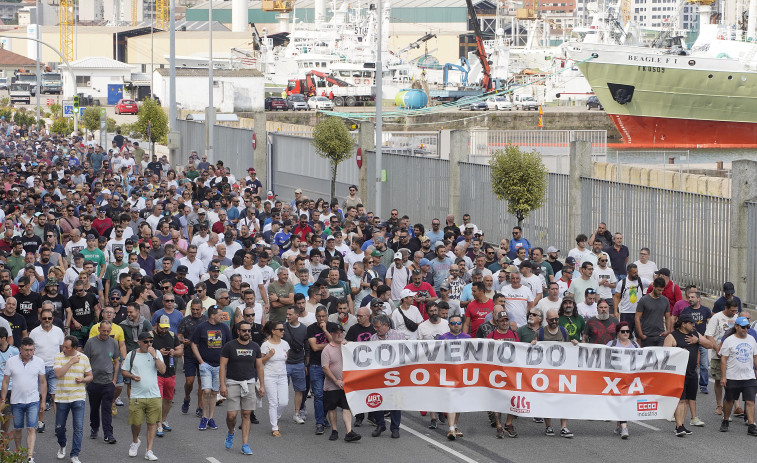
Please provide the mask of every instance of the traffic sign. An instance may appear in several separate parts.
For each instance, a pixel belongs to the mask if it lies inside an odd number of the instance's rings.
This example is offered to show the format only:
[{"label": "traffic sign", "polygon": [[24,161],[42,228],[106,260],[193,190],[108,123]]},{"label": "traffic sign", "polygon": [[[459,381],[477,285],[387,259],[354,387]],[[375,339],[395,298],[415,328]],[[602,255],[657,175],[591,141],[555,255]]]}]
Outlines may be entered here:
[{"label": "traffic sign", "polygon": [[257,141],[256,134],[253,130],[251,141],[252,147],[254,151],[256,149]]},{"label": "traffic sign", "polygon": [[362,149],[360,148],[358,148],[356,154],[356,159],[357,167],[360,168],[362,167],[363,159],[362,153]]},{"label": "traffic sign", "polygon": [[[74,112],[73,107],[73,105],[64,105],[63,108],[63,116],[66,117],[73,117]],[[84,110],[87,109],[84,107],[80,107],[79,110],[79,117],[83,117]]]}]

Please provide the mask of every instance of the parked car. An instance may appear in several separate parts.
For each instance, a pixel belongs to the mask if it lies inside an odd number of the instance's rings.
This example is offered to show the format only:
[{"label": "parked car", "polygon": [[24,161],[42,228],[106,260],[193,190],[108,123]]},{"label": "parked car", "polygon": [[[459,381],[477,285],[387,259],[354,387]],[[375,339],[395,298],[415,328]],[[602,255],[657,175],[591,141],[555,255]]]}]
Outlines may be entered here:
[{"label": "parked car", "polygon": [[593,108],[601,110],[605,110],[603,106],[596,95],[592,95],[594,96],[590,96],[587,100],[586,105],[587,110],[591,110]]},{"label": "parked car", "polygon": [[115,106],[115,114],[138,114],[138,106],[135,100],[129,99],[120,99]]},{"label": "parked car", "polygon": [[328,109],[330,110],[334,108],[333,102],[326,97],[322,96],[315,96],[308,99],[307,104],[309,109],[315,109],[319,110]]},{"label": "parked car", "polygon": [[288,106],[286,100],[280,97],[269,97],[265,99],[265,110],[269,110],[272,111],[277,110],[281,110],[285,111],[288,110]]},{"label": "parked car", "polygon": [[486,102],[488,109],[493,110],[505,110],[512,111],[513,105],[507,97],[503,96],[495,96],[487,99]]},{"label": "parked car", "polygon": [[287,105],[289,110],[297,111],[300,110],[308,110],[308,105],[304,95],[300,94],[295,94],[293,95],[288,95],[286,98]]},{"label": "parked car", "polygon": [[514,97],[514,105],[516,109],[525,110],[539,110],[539,103],[532,96],[524,94],[515,94]]},{"label": "parked car", "polygon": [[482,111],[487,111],[489,108],[486,102],[473,97],[458,100],[459,106],[459,110]]},{"label": "parked car", "polygon": [[8,78],[6,77],[0,77],[0,89],[4,90],[8,90]]}]

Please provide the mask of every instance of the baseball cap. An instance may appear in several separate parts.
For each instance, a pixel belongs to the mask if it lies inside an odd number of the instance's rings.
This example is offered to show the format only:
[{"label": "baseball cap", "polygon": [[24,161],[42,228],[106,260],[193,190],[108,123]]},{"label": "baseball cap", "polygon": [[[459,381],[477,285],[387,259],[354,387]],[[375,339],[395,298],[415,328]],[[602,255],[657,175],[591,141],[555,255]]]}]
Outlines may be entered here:
[{"label": "baseball cap", "polygon": [[568,256],[565,260],[565,264],[575,266],[576,263],[575,258]]},{"label": "baseball cap", "polygon": [[251,167],[249,169],[248,167],[248,172],[251,173],[256,173],[256,169]]},{"label": "baseball cap", "polygon": [[427,265],[431,265],[431,263],[428,259],[424,258],[423,258],[419,261],[419,265],[422,266]]},{"label": "baseball cap", "polygon": [[[682,323],[694,323],[694,321],[693,317],[689,314],[683,314],[677,319]],[[746,320],[743,316],[738,318],[743,318]],[[748,321],[746,324],[748,325]]]},{"label": "baseball cap", "polygon": [[140,270],[140,266],[137,262],[129,264],[129,269],[132,270]]},{"label": "baseball cap", "polygon": [[110,292],[111,297],[112,295],[116,295],[121,296],[121,294],[119,290],[115,289]]},{"label": "baseball cap", "polygon": [[379,236],[374,239],[374,243],[386,243],[386,239],[382,236]]},{"label": "baseball cap", "polygon": [[441,289],[448,290],[450,289],[450,285],[448,281],[445,280],[445,281],[441,283],[440,288]]},{"label": "baseball cap", "polygon": [[329,235],[326,237],[326,241],[331,240],[335,240],[335,237],[333,235]]},{"label": "baseball cap", "polygon": [[733,283],[731,282],[725,282],[723,285],[723,290],[724,294],[729,295],[730,295],[735,293],[735,288]]},{"label": "baseball cap", "polygon": [[188,289],[186,285],[182,282],[177,282],[173,289],[174,293],[178,294],[179,295],[183,295],[187,293]]},{"label": "baseball cap", "polygon": [[400,252],[398,252],[394,254],[393,260],[401,260],[402,258],[402,256]]},{"label": "baseball cap", "polygon": [[744,327],[748,327],[749,325],[749,321],[750,320],[745,317],[741,316],[736,318],[735,323],[737,325]]},{"label": "baseball cap", "polygon": [[188,267],[184,265],[179,265],[176,272],[179,273],[187,274],[188,272]]},{"label": "baseball cap", "polygon": [[301,194],[303,192],[302,189],[298,188],[294,190],[294,193],[297,194]]},{"label": "baseball cap", "polygon": [[209,270],[210,272],[215,271],[220,271],[220,267],[216,265],[211,265],[209,268]]},{"label": "baseball cap", "polygon": [[407,297],[413,297],[417,294],[416,293],[409,289],[404,289],[401,291],[400,298],[401,299],[403,299]]},{"label": "baseball cap", "polygon": [[340,323],[328,322],[326,328],[329,333],[333,333],[341,331],[344,331],[344,327]]},{"label": "baseball cap", "polygon": [[92,234],[88,234],[86,237],[87,240],[96,240],[97,238]]},{"label": "baseball cap", "polygon": [[434,245],[434,247],[435,249],[439,247],[443,247],[445,246],[443,242],[441,241],[436,241]]},{"label": "baseball cap", "polygon": [[75,259],[79,259],[79,258],[83,259],[84,257],[85,256],[81,253],[77,252],[78,253],[74,253],[73,258]]},{"label": "baseball cap", "polygon": [[370,304],[371,306],[382,305],[383,305],[384,302],[379,298],[373,298],[372,300],[371,298]]},{"label": "baseball cap", "polygon": [[547,249],[547,253],[554,253],[561,252],[557,248],[553,246],[549,246]]},{"label": "baseball cap", "polygon": [[170,321],[168,316],[166,315],[162,315],[159,320],[158,325],[162,328],[170,328]]},{"label": "baseball cap", "polygon": [[154,339],[152,333],[148,331],[143,331],[145,332],[140,333],[138,337],[138,340]]},{"label": "baseball cap", "polygon": [[50,277],[46,282],[46,286],[58,286],[58,282],[57,278],[54,277]]},{"label": "baseball cap", "polygon": [[382,256],[381,252],[375,250],[371,252],[371,256],[374,257],[380,257]]}]

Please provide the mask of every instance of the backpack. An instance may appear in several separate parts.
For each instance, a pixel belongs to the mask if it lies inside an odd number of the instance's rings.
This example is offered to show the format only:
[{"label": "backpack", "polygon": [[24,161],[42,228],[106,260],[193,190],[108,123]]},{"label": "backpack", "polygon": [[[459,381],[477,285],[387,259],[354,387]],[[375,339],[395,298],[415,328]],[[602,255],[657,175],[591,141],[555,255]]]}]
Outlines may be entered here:
[{"label": "backpack", "polygon": [[[569,336],[566,329],[562,326],[558,326],[559,329],[563,336],[563,341],[568,341],[569,337]],[[540,327],[539,330],[538,337],[538,341],[544,341],[544,327]]]},{"label": "backpack", "polygon": [[[625,279],[624,277],[621,287],[620,294],[620,298],[622,299],[626,288],[627,276]],[[638,280],[639,293],[643,295],[643,292],[644,288],[641,279]]]}]

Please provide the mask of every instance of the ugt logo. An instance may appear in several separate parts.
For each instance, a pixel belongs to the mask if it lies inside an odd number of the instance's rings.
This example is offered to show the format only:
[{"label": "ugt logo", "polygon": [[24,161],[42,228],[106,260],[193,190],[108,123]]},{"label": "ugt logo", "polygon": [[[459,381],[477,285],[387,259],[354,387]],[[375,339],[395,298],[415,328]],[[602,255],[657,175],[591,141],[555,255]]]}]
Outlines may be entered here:
[{"label": "ugt logo", "polygon": [[513,396],[510,400],[511,408],[510,406],[510,411],[517,413],[523,414],[527,414],[531,413],[530,406],[530,402],[523,396]]},{"label": "ugt logo", "polygon": [[371,408],[376,408],[380,406],[383,402],[383,399],[380,393],[370,393],[366,398],[366,405]]}]

